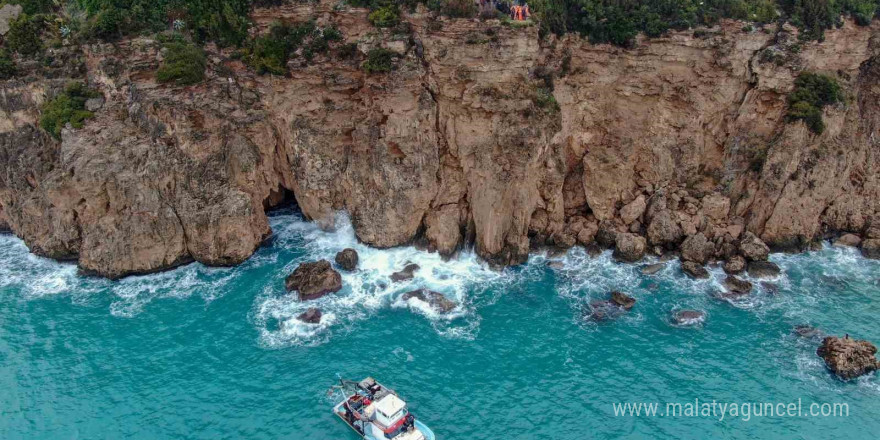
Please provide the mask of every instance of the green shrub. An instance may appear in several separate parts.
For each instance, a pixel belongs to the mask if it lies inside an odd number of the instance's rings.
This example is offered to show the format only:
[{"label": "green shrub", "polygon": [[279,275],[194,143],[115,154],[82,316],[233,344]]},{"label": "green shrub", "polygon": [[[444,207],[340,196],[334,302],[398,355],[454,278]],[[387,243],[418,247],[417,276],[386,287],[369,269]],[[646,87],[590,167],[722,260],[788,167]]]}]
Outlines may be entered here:
[{"label": "green shrub", "polygon": [[824,131],[824,124],[822,118],[822,107],[842,101],[844,97],[841,89],[836,80],[828,76],[814,73],[804,72],[799,75],[795,82],[795,87],[788,97],[789,105],[787,116],[790,121],[803,120],[813,133],[820,134]]},{"label": "green shrub", "polygon": [[174,83],[178,85],[191,85],[199,83],[203,81],[205,77],[206,59],[204,52],[201,48],[180,38],[174,38],[162,44],[166,52],[162,65],[158,70],[156,76],[159,83]]},{"label": "green shrub", "polygon": [[63,127],[69,122],[75,128],[82,128],[85,120],[93,117],[93,113],[86,110],[86,101],[91,98],[100,97],[99,93],[89,89],[81,83],[69,83],[63,92],[42,106],[42,115],[40,121],[40,126],[55,138],[60,140]]},{"label": "green shrub", "polygon": [[400,18],[397,5],[391,4],[379,8],[373,11],[369,14],[368,19],[374,26],[381,28],[390,28],[395,26],[400,22]]},{"label": "green shrub", "polygon": [[362,66],[365,71],[370,74],[388,72],[392,70],[393,66],[393,59],[396,54],[392,51],[382,48],[376,48],[371,50],[367,54],[367,59]]},{"label": "green shrub", "polygon": [[337,42],[343,39],[341,32],[336,27],[318,28],[313,21],[292,25],[279,22],[273,24],[267,34],[256,38],[247,43],[244,53],[245,62],[259,74],[285,75],[287,71],[287,63],[301,47],[303,58],[309,61],[317,54],[327,52],[330,48],[330,42]]},{"label": "green shrub", "polygon": [[8,49],[23,55],[32,55],[38,53],[42,50],[41,35],[43,27],[43,20],[39,17],[33,17],[23,12],[18,18],[10,23],[10,27],[5,40]]},{"label": "green shrub", "polygon": [[17,4],[22,6],[22,12],[33,15],[33,14],[50,13],[54,6],[53,0],[10,0],[8,1],[0,1],[0,6],[7,3],[12,4]]},{"label": "green shrub", "polygon": [[0,80],[6,80],[12,78],[16,73],[16,66],[14,61],[6,50],[0,50]]},{"label": "green shrub", "polygon": [[473,0],[427,0],[426,4],[427,8],[448,17],[455,18],[468,18],[476,16],[478,12],[478,9]]}]

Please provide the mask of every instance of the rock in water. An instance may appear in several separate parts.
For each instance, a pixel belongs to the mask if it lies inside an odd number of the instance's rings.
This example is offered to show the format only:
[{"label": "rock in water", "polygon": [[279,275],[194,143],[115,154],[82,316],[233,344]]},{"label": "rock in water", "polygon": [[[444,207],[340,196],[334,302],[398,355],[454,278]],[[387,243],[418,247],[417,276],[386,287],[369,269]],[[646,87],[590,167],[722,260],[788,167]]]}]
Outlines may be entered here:
[{"label": "rock in water", "polygon": [[774,263],[767,261],[753,261],[748,264],[748,274],[753,277],[758,278],[772,278],[777,277],[780,273],[780,268]]},{"label": "rock in water", "polygon": [[799,325],[795,326],[792,332],[796,335],[800,337],[809,339],[818,338],[822,336],[822,332],[818,329],[814,327],[807,325]]},{"label": "rock in water", "polygon": [[742,256],[736,255],[726,261],[723,266],[724,271],[729,274],[737,274],[743,272],[746,268],[746,261]]},{"label": "rock in water", "polygon": [[877,349],[874,345],[864,340],[857,340],[847,337],[842,338],[834,337],[825,337],[817,351],[817,355],[823,358],[827,367],[841,379],[848,380],[870,373],[880,369],[880,362],[875,357]]},{"label": "rock in water", "polygon": [[644,257],[647,245],[645,238],[629,233],[618,233],[616,237],[616,247],[613,253],[613,257],[619,261],[630,262],[636,262]]},{"label": "rock in water", "polygon": [[705,264],[714,253],[714,244],[708,240],[705,235],[701,233],[696,234],[688,237],[681,245],[681,258],[686,261],[692,261],[701,264]]},{"label": "rock in water", "polygon": [[731,275],[732,276],[727,276],[724,282],[725,287],[732,293],[743,294],[747,294],[751,292],[752,288],[752,283],[747,281]]},{"label": "rock in water", "polygon": [[602,250],[598,245],[594,243],[594,244],[587,245],[585,249],[587,253],[591,258],[595,258],[601,255],[603,251]]},{"label": "rock in water", "polygon": [[442,294],[438,292],[432,291],[423,288],[405,293],[401,298],[405,301],[414,298],[429,304],[434,309],[441,313],[448,313],[455,309],[457,304],[447,298]]},{"label": "rock in water", "polygon": [[634,305],[636,301],[633,297],[629,296],[624,293],[617,291],[611,292],[611,302],[626,310],[630,310]]},{"label": "rock in water", "polygon": [[298,291],[300,301],[315,299],[322,297],[327,294],[337,292],[342,288],[341,275],[331,267],[330,261],[325,260],[303,263],[298,266],[294,272],[287,277],[285,284],[288,291]]},{"label": "rock in water", "polygon": [[642,266],[641,273],[645,275],[651,275],[655,274],[661,270],[665,267],[665,263],[659,263],[653,264]]},{"label": "rock in water", "polygon": [[419,265],[411,263],[411,264],[406,265],[404,269],[398,272],[393,273],[390,277],[392,281],[397,282],[403,281],[410,280],[414,278],[414,274],[420,267]]},{"label": "rock in water", "polygon": [[312,324],[316,324],[320,323],[321,318],[322,314],[321,310],[316,308],[312,307],[305,312],[299,315],[297,319],[303,322]]},{"label": "rock in water", "polygon": [[697,263],[689,261],[684,261],[686,262],[682,262],[682,269],[686,274],[692,278],[697,279],[706,279],[710,278],[709,272],[701,265]]},{"label": "rock in water", "polygon": [[674,324],[684,326],[695,325],[701,323],[705,321],[705,312],[701,311],[693,310],[679,310],[681,311],[674,312],[672,318]]},{"label": "rock in water", "polygon": [[355,250],[350,248],[346,248],[336,254],[335,259],[336,263],[343,269],[347,271],[352,271],[356,269],[358,264],[359,258],[358,254]]},{"label": "rock in water", "polygon": [[746,232],[739,244],[740,251],[745,258],[751,261],[762,261],[767,259],[769,255],[769,247],[759,238],[754,234],[750,232]]},{"label": "rock in water", "polygon": [[880,259],[880,239],[870,239],[864,240],[861,244],[861,250],[864,257],[872,259]]},{"label": "rock in water", "polygon": [[775,295],[779,293],[779,288],[776,284],[768,282],[761,282],[761,286],[765,291],[767,294],[771,295]]},{"label": "rock in water", "polygon": [[834,241],[833,245],[839,247],[858,247],[861,243],[862,239],[858,236],[850,233],[851,234],[845,234],[840,237]]}]

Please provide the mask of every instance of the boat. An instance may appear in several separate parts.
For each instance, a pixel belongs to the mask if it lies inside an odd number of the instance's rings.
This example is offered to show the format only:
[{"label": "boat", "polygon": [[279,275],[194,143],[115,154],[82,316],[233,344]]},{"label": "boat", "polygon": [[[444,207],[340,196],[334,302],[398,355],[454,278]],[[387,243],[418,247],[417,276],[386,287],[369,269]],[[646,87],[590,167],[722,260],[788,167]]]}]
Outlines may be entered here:
[{"label": "boat", "polygon": [[362,438],[368,440],[435,440],[434,433],[408,410],[406,403],[395,391],[379,383],[370,376],[358,382],[343,380],[337,388],[343,390],[344,400],[334,406],[333,411],[341,419]]}]

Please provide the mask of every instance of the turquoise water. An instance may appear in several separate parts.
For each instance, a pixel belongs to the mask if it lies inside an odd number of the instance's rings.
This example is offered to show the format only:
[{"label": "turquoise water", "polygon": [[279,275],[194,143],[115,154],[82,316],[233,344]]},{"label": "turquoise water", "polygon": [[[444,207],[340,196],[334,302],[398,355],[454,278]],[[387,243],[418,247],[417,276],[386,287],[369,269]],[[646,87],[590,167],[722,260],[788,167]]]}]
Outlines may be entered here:
[{"label": "turquoise water", "polygon": [[[329,412],[335,397],[327,393],[338,377],[355,378],[371,375],[402,393],[415,414],[433,428],[439,439],[774,438],[870,438],[880,430],[880,384],[876,375],[845,384],[832,378],[814,353],[819,341],[792,336],[793,326],[807,323],[833,334],[845,334],[880,342],[880,263],[859,258],[854,250],[829,248],[809,254],[771,256],[784,270],[777,295],[760,289],[747,301],[733,304],[713,297],[723,273],[713,268],[716,280],[697,282],[684,277],[674,262],[656,276],[641,276],[637,266],[613,264],[607,253],[593,260],[576,248],[561,259],[563,267],[548,268],[546,256],[534,256],[526,266],[494,273],[469,254],[448,262],[411,248],[374,250],[358,245],[344,217],[335,233],[323,233],[291,212],[272,217],[276,239],[239,268],[209,268],[195,264],[164,273],[112,282],[77,276],[76,267],[35,257],[14,237],[0,235],[0,439],[356,439],[349,429]],[[614,417],[613,402],[690,402],[696,399],[722,402],[847,403],[849,417],[754,417],[750,419],[706,417]],[[339,294],[301,305],[283,292],[283,279],[300,261],[330,257],[348,245],[361,252],[362,271],[344,275],[345,288]],[[584,303],[605,297],[610,289],[626,290],[639,300],[632,311],[614,322],[592,325],[581,318]],[[424,286],[444,293],[461,305],[451,316],[438,316],[425,307],[396,300],[402,292]],[[707,320],[693,329],[670,325],[669,314],[684,307],[706,310]],[[411,283],[392,286],[387,277],[410,260],[423,266]],[[319,305],[326,313],[321,326],[298,325],[293,318],[310,305]]]}]

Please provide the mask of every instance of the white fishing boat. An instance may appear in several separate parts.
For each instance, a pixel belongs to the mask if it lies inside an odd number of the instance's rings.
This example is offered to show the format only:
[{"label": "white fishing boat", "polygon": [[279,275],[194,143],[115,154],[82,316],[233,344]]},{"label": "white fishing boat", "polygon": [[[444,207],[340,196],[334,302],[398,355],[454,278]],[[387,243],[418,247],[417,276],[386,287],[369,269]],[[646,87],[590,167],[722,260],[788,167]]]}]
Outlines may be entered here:
[{"label": "white fishing boat", "polygon": [[435,436],[430,429],[410,413],[404,400],[394,391],[378,383],[373,378],[369,377],[359,382],[341,380],[340,388],[343,392],[345,399],[333,407],[333,411],[339,417],[360,436],[367,440],[434,440]]}]

